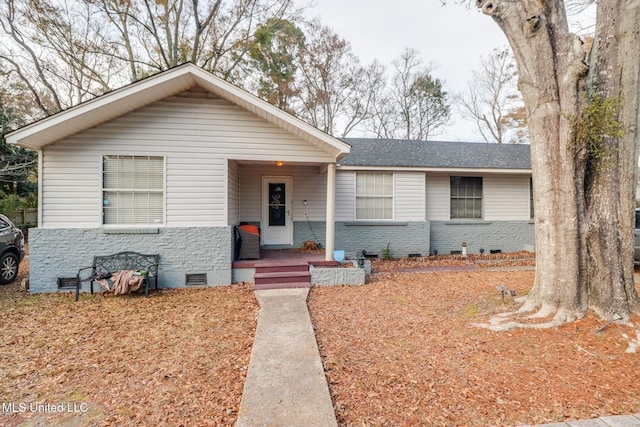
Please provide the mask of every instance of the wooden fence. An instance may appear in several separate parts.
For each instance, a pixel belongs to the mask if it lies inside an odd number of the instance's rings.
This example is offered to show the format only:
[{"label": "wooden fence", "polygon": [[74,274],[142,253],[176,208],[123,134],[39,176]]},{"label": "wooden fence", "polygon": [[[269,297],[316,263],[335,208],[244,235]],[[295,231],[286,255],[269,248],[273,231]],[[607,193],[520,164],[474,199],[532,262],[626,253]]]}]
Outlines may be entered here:
[{"label": "wooden fence", "polygon": [[20,227],[25,226],[36,226],[38,221],[37,213],[38,213],[37,208],[27,208],[22,210],[4,213],[15,225]]}]

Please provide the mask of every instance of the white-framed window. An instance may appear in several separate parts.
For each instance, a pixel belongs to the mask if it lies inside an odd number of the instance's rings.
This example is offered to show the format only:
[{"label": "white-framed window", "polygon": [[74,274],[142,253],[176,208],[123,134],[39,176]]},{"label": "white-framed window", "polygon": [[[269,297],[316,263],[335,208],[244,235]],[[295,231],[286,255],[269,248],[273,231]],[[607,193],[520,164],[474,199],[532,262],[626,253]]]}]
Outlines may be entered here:
[{"label": "white-framed window", "polygon": [[103,225],[158,225],[163,223],[164,215],[164,157],[155,156],[105,155],[102,162],[103,174]]},{"label": "white-framed window", "polygon": [[356,219],[361,220],[393,220],[393,186],[394,178],[393,173],[385,172],[356,172]]},{"label": "white-framed window", "polygon": [[483,181],[481,177],[450,176],[450,219],[482,219],[482,189]]}]

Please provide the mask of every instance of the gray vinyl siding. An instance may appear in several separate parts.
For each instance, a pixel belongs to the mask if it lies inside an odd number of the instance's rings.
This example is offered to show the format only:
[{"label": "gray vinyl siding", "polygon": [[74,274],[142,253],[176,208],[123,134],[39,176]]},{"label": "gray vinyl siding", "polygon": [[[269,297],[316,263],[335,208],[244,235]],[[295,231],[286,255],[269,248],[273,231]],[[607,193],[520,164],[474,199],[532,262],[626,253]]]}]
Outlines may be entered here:
[{"label": "gray vinyl siding", "polygon": [[256,222],[261,221],[262,216],[261,197],[262,188],[261,177],[264,173],[259,165],[240,165],[239,170],[240,175],[239,182],[241,198],[239,206],[240,210],[240,221],[251,222]]},{"label": "gray vinyl siding", "polygon": [[[55,226],[72,228],[81,227],[95,227],[100,225],[102,216],[101,189],[101,157],[94,153],[76,149],[73,145],[62,145],[44,151],[42,169],[39,173],[44,177],[42,197],[43,213],[40,225],[46,227]],[[81,165],[80,169],[72,166],[76,164]]]},{"label": "gray vinyl siding", "polygon": [[427,220],[433,221],[436,220],[450,220],[450,184],[449,175],[435,175],[427,174],[426,179],[426,210]]},{"label": "gray vinyl siding", "polygon": [[483,198],[484,218],[487,220],[503,220],[507,221],[514,220],[530,220],[529,199],[529,184],[530,176],[501,175],[485,176],[483,182]]},{"label": "gray vinyl siding", "polygon": [[335,217],[336,221],[353,221],[355,218],[355,172],[349,171],[336,171],[336,204]]},{"label": "gray vinyl siding", "polygon": [[[529,176],[525,175],[497,174],[489,175],[475,174],[464,174],[464,176],[482,176],[483,182],[482,220],[489,221],[512,221],[529,219]],[[426,205],[427,219],[431,221],[450,221],[450,177],[454,174],[428,174],[426,178]]]},{"label": "gray vinyl siding", "polygon": [[425,188],[425,176],[424,172],[398,172],[394,174],[394,195],[395,215],[394,219],[397,221],[425,221],[425,199],[426,195]]},{"label": "gray vinyl siding", "polygon": [[226,225],[227,188],[226,183],[226,159],[204,156],[193,158],[187,153],[183,156],[172,153],[166,155],[167,170],[166,175],[166,210],[167,226],[181,226]]},{"label": "gray vinyl siding", "polygon": [[228,174],[226,165],[228,159],[297,162],[330,162],[335,160],[320,149],[224,100],[193,97],[182,94],[153,104],[92,129],[80,133],[46,147],[43,151],[43,204],[42,227],[97,227],[101,225],[101,157],[107,154],[164,156],[166,160],[165,226],[227,226],[227,217],[231,212],[228,206]]},{"label": "gray vinyl siding", "polygon": [[[388,171],[394,175],[394,221],[425,221],[425,176],[424,172],[398,172]],[[336,175],[336,221],[355,221],[355,174],[358,172],[350,171],[338,171]]]},{"label": "gray vinyl siding", "polygon": [[[293,221],[305,221],[309,220],[314,221],[326,219],[327,175],[326,171],[321,174],[320,167],[296,167],[293,175],[293,200],[292,213]],[[304,200],[307,200],[307,205],[304,204]],[[307,216],[303,215],[306,211]]]},{"label": "gray vinyl siding", "polygon": [[228,161],[228,225],[236,225],[240,220],[240,199],[239,188],[240,184],[239,177],[239,166],[237,162],[233,161]]}]

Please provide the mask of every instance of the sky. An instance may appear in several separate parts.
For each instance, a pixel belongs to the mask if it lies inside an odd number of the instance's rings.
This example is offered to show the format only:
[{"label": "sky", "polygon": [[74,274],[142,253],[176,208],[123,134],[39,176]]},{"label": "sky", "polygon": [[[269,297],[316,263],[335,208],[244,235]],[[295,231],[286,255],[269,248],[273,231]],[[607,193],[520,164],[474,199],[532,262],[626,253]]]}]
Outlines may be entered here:
[{"label": "sky", "polygon": [[[349,41],[355,54],[366,64],[376,59],[387,65],[400,56],[405,48],[412,48],[418,51],[424,64],[434,63],[432,75],[444,81],[444,89],[449,93],[465,91],[473,70],[478,68],[481,55],[486,55],[494,49],[508,45],[505,36],[491,18],[484,15],[475,9],[453,4],[442,7],[439,0],[370,0],[366,1],[340,0],[316,0],[316,6],[308,11],[310,15],[317,16],[337,33]],[[445,133],[433,138],[440,140],[482,141],[474,124],[464,120],[453,108],[453,124],[445,129]]]},{"label": "sky", "polygon": [[[365,65],[376,59],[388,66],[406,48],[412,48],[418,51],[425,64],[433,63],[435,67],[431,75],[444,81],[444,90],[451,94],[464,91],[471,79],[473,70],[479,67],[481,56],[486,56],[494,49],[508,46],[506,38],[495,22],[475,8],[457,5],[450,1],[447,6],[441,6],[440,0],[315,0],[315,6],[308,11],[309,16],[319,17],[322,22],[351,43],[352,49]],[[483,141],[474,124],[462,118],[454,106],[452,117],[453,124],[445,129],[443,134],[433,139],[456,141]]]}]

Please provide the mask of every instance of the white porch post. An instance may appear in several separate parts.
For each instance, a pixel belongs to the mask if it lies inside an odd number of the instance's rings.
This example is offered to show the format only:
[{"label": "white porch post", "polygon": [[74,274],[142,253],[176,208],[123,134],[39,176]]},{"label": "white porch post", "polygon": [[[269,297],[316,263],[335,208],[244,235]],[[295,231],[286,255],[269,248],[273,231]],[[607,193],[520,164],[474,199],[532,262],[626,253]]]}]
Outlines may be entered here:
[{"label": "white porch post", "polygon": [[327,193],[326,210],[326,230],[325,259],[329,261],[333,260],[333,255],[335,240],[335,183],[336,163],[329,163],[327,170],[327,188],[326,195]]}]

